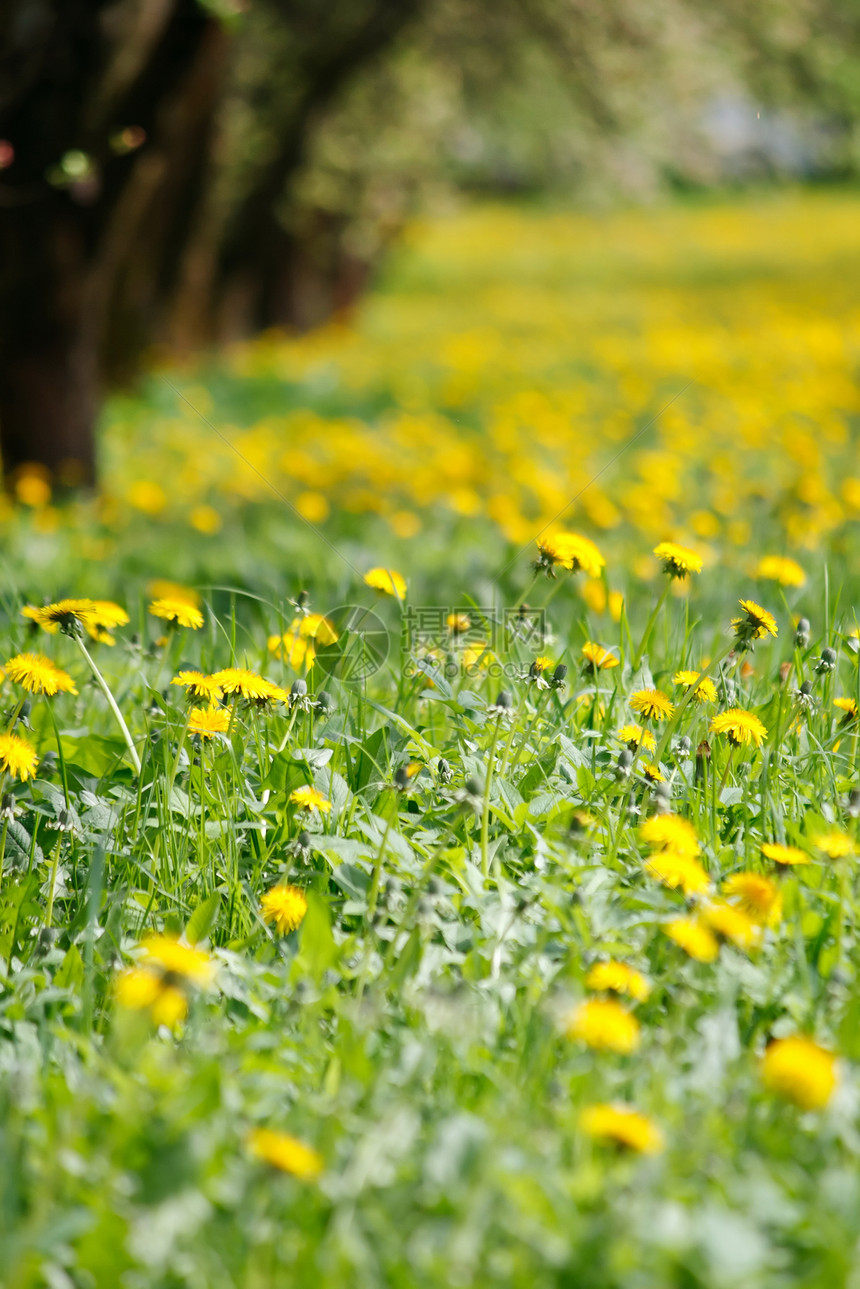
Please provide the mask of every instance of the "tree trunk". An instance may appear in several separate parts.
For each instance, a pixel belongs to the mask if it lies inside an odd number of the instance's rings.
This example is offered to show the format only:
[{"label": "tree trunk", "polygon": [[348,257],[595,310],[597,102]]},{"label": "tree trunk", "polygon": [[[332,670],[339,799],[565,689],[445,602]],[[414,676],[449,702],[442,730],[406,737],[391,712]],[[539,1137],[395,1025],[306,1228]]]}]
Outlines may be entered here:
[{"label": "tree trunk", "polygon": [[[173,116],[183,114],[196,122],[194,97],[201,96],[200,118],[211,117],[224,64],[215,57],[221,27],[197,0],[47,0],[35,9],[25,0],[18,0],[6,25],[0,20],[0,137],[11,144],[12,158],[0,184],[0,452],[4,476],[10,484],[27,463],[44,467],[58,486],[90,486],[95,480],[95,421],[99,408],[110,308],[118,279],[142,236],[138,220],[145,219],[158,192],[169,184],[171,162],[189,181],[178,203],[179,241],[191,235],[188,219],[205,176],[205,164],[192,153],[173,155],[168,145]],[[154,280],[173,266],[153,254],[146,267]],[[215,72],[202,80],[197,70],[208,57]],[[123,133],[137,140],[126,148]],[[189,142],[201,144],[199,129]]]},{"label": "tree trunk", "polygon": [[93,427],[99,404],[98,361],[95,343],[89,340],[89,329],[72,318],[66,323],[47,327],[41,334],[27,337],[7,350],[0,365],[0,438],[4,471],[13,483],[23,467],[35,463],[47,468],[56,482],[63,487],[91,486],[95,481],[95,452]]}]

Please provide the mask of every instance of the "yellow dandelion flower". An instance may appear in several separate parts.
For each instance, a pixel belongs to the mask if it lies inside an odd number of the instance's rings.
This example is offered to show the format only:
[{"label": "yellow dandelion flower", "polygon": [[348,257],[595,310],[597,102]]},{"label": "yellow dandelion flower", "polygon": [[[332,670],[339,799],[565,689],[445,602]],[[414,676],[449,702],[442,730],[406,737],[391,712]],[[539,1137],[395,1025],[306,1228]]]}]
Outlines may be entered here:
[{"label": "yellow dandelion flower", "polygon": [[279,660],[286,661],[293,670],[298,670],[305,664],[308,668],[313,663],[316,653],[312,640],[305,638],[293,631],[289,631],[281,635],[273,635],[268,638],[268,649]]},{"label": "yellow dandelion flower", "polygon": [[538,540],[539,558],[538,563],[540,567],[549,568],[556,564],[575,573],[582,571],[590,578],[596,578],[600,576],[605,565],[605,559],[595,544],[583,536],[570,532],[560,532]]},{"label": "yellow dandelion flower", "polygon": [[464,648],[461,655],[461,662],[463,667],[467,672],[477,668],[484,669],[488,667],[495,658],[487,642],[479,641]]},{"label": "yellow dandelion flower", "polygon": [[712,679],[706,676],[700,679],[701,673],[693,670],[680,670],[673,676],[673,683],[688,689],[695,687],[695,701],[702,704],[716,701],[717,693],[715,685]]},{"label": "yellow dandelion flower", "polygon": [[685,895],[694,895],[707,890],[711,885],[709,875],[696,858],[691,855],[662,849],[643,862],[648,874],[671,889],[681,889]]},{"label": "yellow dandelion flower", "polygon": [[635,1017],[614,1000],[589,999],[579,1005],[567,1019],[565,1031],[569,1038],[579,1040],[594,1049],[611,1051],[621,1054],[630,1054],[636,1050],[640,1041],[640,1027]]},{"label": "yellow dandelion flower", "polygon": [[293,670],[299,670],[303,665],[309,668],[315,659],[318,646],[327,646],[335,643],[339,637],[336,629],[329,619],[320,614],[310,613],[292,621],[287,631],[280,635],[273,635],[268,638],[268,649],[277,659],[286,661]]},{"label": "yellow dandelion flower", "polygon": [[29,692],[53,696],[60,692],[66,692],[74,694],[78,692],[71,677],[44,655],[30,652],[16,655],[5,664],[5,670],[8,678]]},{"label": "yellow dandelion flower", "polygon": [[402,575],[394,570],[378,567],[370,570],[365,575],[363,580],[366,585],[381,592],[395,597],[401,601],[406,598],[407,590],[407,584]]},{"label": "yellow dandelion flower", "polygon": [[279,1131],[257,1128],[249,1135],[248,1146],[250,1153],[256,1158],[272,1167],[296,1177],[301,1180],[312,1180],[319,1176],[323,1169],[324,1163],[322,1156],[315,1150],[291,1135]]},{"label": "yellow dandelion flower", "polygon": [[648,689],[635,692],[629,700],[629,705],[632,710],[646,719],[650,719],[659,722],[670,718],[674,711],[674,706],[668,696],[658,689]]},{"label": "yellow dandelion flower", "polygon": [[143,940],[140,947],[147,963],[155,966],[175,980],[177,978],[201,988],[209,987],[214,978],[214,966],[210,957],[205,951],[185,944],[173,937],[154,933]]},{"label": "yellow dandelion flower", "polygon": [[854,844],[851,838],[839,829],[834,828],[827,831],[815,834],[812,838],[812,843],[830,859],[834,860],[845,857],[854,850]]},{"label": "yellow dandelion flower", "polygon": [[743,643],[748,643],[754,640],[763,638],[769,634],[776,637],[778,633],[776,621],[772,614],[750,599],[743,599],[738,602],[744,611],[745,617],[733,618],[731,624],[739,641]]},{"label": "yellow dandelion flower", "polygon": [[685,819],[673,814],[665,813],[651,817],[640,825],[639,834],[643,841],[651,847],[664,849],[696,857],[701,849],[694,827]]},{"label": "yellow dandelion flower", "polygon": [[589,641],[584,644],[581,651],[586,670],[609,670],[619,666],[619,659],[609,650],[594,642]]},{"label": "yellow dandelion flower", "polygon": [[858,706],[856,701],[852,698],[839,696],[834,701],[834,706],[845,713],[844,719],[847,723],[858,718]]},{"label": "yellow dandelion flower", "polygon": [[779,865],[789,867],[807,865],[812,862],[809,856],[802,850],[796,847],[784,845],[779,843],[763,843],[760,848],[763,855]]},{"label": "yellow dandelion flower", "polygon": [[136,1010],[150,1007],[158,996],[160,989],[160,977],[158,973],[144,967],[134,967],[121,972],[114,983],[114,994],[123,1007]]},{"label": "yellow dandelion flower", "polygon": [[637,725],[631,723],[623,726],[617,731],[617,737],[633,750],[641,746],[646,752],[652,752],[656,750],[656,740],[653,734]]},{"label": "yellow dandelion flower", "polygon": [[653,554],[663,562],[663,571],[673,578],[683,579],[692,573],[699,573],[702,568],[702,558],[695,552],[681,545],[671,542],[662,542],[654,548]]},{"label": "yellow dandelion flower", "polygon": [[768,731],[760,719],[751,712],[738,708],[731,708],[713,717],[710,724],[710,732],[714,734],[725,735],[733,746],[737,747],[753,744],[758,748],[768,736]]},{"label": "yellow dandelion flower", "polygon": [[600,614],[606,611],[608,602],[606,588],[602,578],[586,580],[582,585],[582,595],[588,608],[595,614]]},{"label": "yellow dandelion flower", "polygon": [[158,996],[151,1005],[152,1019],[157,1026],[164,1026],[170,1029],[175,1028],[188,1014],[188,999],[182,989],[177,986],[162,981]]},{"label": "yellow dandelion flower", "polygon": [[721,900],[704,905],[701,911],[701,918],[712,931],[730,941],[738,947],[744,949],[757,947],[761,939],[761,926],[741,909]]},{"label": "yellow dandelion flower", "polygon": [[67,599],[45,606],[26,606],[21,611],[22,616],[32,621],[47,632],[53,634],[61,631],[66,634],[73,633],[81,627],[85,629],[96,628],[98,624],[98,617],[94,600],[77,598],[79,599]]},{"label": "yellow dandelion flower", "polygon": [[188,719],[188,730],[192,735],[196,735],[205,740],[209,740],[219,734],[227,733],[230,721],[230,714],[227,710],[210,707],[206,709],[200,708],[191,708]]},{"label": "yellow dandelion flower", "polygon": [[754,872],[739,872],[728,877],[723,884],[722,891],[723,895],[745,912],[753,921],[773,926],[780,921],[782,913],[782,898],[779,888],[770,878]]},{"label": "yellow dandelion flower", "polygon": [[250,702],[262,703],[280,700],[285,692],[269,680],[246,668],[229,667],[212,674],[209,679],[222,689],[225,695],[237,695]]},{"label": "yellow dandelion flower", "polygon": [[331,802],[320,792],[310,785],[303,785],[290,793],[290,802],[298,808],[306,810],[317,810],[325,814],[331,813]]},{"label": "yellow dandelion flower", "polygon": [[609,991],[621,994],[626,994],[638,1001],[646,1001],[651,991],[651,985],[644,975],[627,964],[611,960],[595,963],[587,974],[585,981],[586,988],[596,991]]},{"label": "yellow dandelion flower", "polygon": [[179,626],[196,630],[202,628],[204,621],[201,610],[183,599],[163,597],[152,601],[148,610],[151,615],[163,620],[175,623]]},{"label": "yellow dandelion flower", "polygon": [[695,960],[704,963],[711,963],[717,958],[719,951],[719,942],[709,928],[696,918],[679,918],[665,925],[663,929],[669,938]]},{"label": "yellow dandelion flower", "polygon": [[170,982],[163,973],[144,967],[134,967],[121,972],[114,983],[114,996],[121,1006],[130,1010],[148,1010],[154,1023],[173,1029],[186,1017],[188,1010],[187,996],[179,986]]},{"label": "yellow dandelion flower", "polygon": [[150,598],[154,600],[164,599],[184,602],[192,607],[202,608],[202,598],[196,590],[167,579],[153,579],[147,585],[147,592]]},{"label": "yellow dandelion flower", "polygon": [[634,1151],[649,1154],[657,1153],[664,1147],[662,1132],[650,1118],[625,1105],[602,1103],[586,1107],[579,1118],[580,1127],[587,1135],[597,1140],[610,1141]]},{"label": "yellow dandelion flower", "polygon": [[797,1035],[771,1042],[764,1053],[760,1069],[762,1080],[768,1090],[806,1110],[821,1109],[827,1104],[837,1083],[835,1054],[802,1036]]},{"label": "yellow dandelion flower", "polygon": [[0,769],[23,781],[33,777],[38,766],[39,759],[35,750],[21,737],[13,733],[0,733]]},{"label": "yellow dandelion flower", "polygon": [[450,632],[455,635],[462,634],[470,630],[471,626],[471,619],[466,613],[454,612],[446,616],[446,624]]},{"label": "yellow dandelion flower", "polygon": [[757,578],[774,581],[785,587],[798,588],[803,586],[806,581],[806,576],[801,566],[791,558],[779,556],[765,556],[759,562],[756,572]]},{"label": "yellow dandelion flower", "polygon": [[114,637],[109,633],[118,626],[126,626],[129,622],[129,616],[124,608],[112,601],[96,600],[92,602],[94,607],[94,619],[92,623],[87,625],[88,634],[94,639],[110,645],[115,643]]},{"label": "yellow dandelion flower", "polygon": [[324,646],[336,643],[339,637],[337,630],[328,618],[323,615],[315,613],[309,613],[299,619],[295,620],[291,626],[291,630],[295,631],[297,626],[300,635],[305,638],[309,638]]},{"label": "yellow dandelion flower", "polygon": [[659,766],[654,763],[646,763],[643,767],[643,772],[644,776],[649,782],[654,783],[665,782],[666,780]]},{"label": "yellow dandelion flower", "polygon": [[280,934],[286,934],[296,929],[302,921],[307,910],[307,900],[303,890],[293,885],[276,885],[264,894],[261,900],[261,912],[264,920],[275,925]]},{"label": "yellow dandelion flower", "polygon": [[221,698],[223,692],[215,677],[194,670],[184,670],[171,680],[171,684],[184,687],[189,699],[207,699],[211,705]]},{"label": "yellow dandelion flower", "polygon": [[534,661],[533,666],[536,671],[541,674],[546,671],[553,669],[556,666],[554,660],[546,656],[537,656]]}]

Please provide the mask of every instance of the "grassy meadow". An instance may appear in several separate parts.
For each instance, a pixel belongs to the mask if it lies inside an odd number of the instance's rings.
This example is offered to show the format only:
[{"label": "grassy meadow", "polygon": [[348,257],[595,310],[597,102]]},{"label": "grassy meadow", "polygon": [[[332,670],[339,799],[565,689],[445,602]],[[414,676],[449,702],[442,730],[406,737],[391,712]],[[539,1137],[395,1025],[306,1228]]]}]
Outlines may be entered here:
[{"label": "grassy meadow", "polygon": [[38,469],[24,470],[0,512],[0,1283],[12,1289],[267,1289],[271,1286],[509,1286],[513,1289],[860,1287],[859,613],[860,203],[853,193],[819,190],[599,215],[478,206],[412,228],[357,311],[307,336],[272,335],[193,361],[159,353],[139,389],[110,397],[102,428],[103,489],[98,498],[60,502]]}]

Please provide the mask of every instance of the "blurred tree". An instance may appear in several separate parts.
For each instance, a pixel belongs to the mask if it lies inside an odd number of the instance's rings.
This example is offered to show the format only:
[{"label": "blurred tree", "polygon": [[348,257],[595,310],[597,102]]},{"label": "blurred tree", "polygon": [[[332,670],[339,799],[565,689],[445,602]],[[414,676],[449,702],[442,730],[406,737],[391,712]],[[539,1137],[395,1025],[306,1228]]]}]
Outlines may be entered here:
[{"label": "blurred tree", "polygon": [[0,125],[6,164],[0,194],[0,444],[6,473],[25,462],[41,462],[68,484],[92,482],[95,466],[92,426],[98,403],[102,327],[113,278],[134,242],[136,221],[152,192],[164,193],[177,206],[188,204],[190,177],[182,173],[208,127],[211,113],[201,108],[201,98],[213,99],[211,66],[219,60],[222,43],[221,26],[193,0],[109,4],[83,0],[9,0],[0,17]]},{"label": "blurred tree", "polygon": [[[248,296],[247,326],[263,325],[275,319],[284,236],[274,206],[290,174],[302,161],[311,120],[344,83],[378,53],[418,8],[418,0],[279,0],[254,5],[247,20],[228,5],[187,0],[8,0],[0,15],[0,335],[0,450],[7,479],[24,463],[40,462],[63,485],[91,484],[95,475],[94,422],[104,377],[125,369],[193,298],[199,323],[213,298],[243,288]],[[222,169],[218,150],[224,133],[224,108],[238,110],[236,68],[249,48],[269,77],[248,76],[247,114],[269,122],[253,166]],[[233,186],[227,203],[217,177],[224,171]]]},{"label": "blurred tree", "polygon": [[689,0],[274,0],[6,0],[0,11],[0,450],[7,478],[26,462],[41,462],[64,484],[93,481],[93,422],[104,381],[126,379],[154,342],[180,350],[273,326],[314,324],[354,300],[381,252],[416,205],[464,190],[531,193],[575,192],[579,200],[604,201],[614,193],[645,200],[667,184],[707,184],[734,177],[703,107],[723,95],[752,118],[752,154],[743,173],[768,175],[782,163],[769,154],[751,102],[789,108],[812,141],[804,154],[824,173],[857,173],[860,0],[730,0],[710,8]]}]

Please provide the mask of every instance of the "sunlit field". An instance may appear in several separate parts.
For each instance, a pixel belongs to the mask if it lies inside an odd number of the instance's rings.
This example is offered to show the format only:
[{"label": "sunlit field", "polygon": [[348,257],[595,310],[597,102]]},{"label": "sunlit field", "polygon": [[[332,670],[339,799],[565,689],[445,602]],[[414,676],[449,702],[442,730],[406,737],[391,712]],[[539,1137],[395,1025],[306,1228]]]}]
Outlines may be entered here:
[{"label": "sunlit field", "polygon": [[111,396],[102,429],[103,495],[64,503],[34,467],[0,516],[0,856],[0,1280],[11,1289],[267,1289],[271,1286],[512,1286],[518,1289],[856,1287],[860,1165],[860,1011],[858,957],[860,389],[860,203],[854,194],[823,191],[593,216],[482,206],[412,227],[357,311],[308,336],[275,335],[194,360],[159,353],[139,389]]}]

